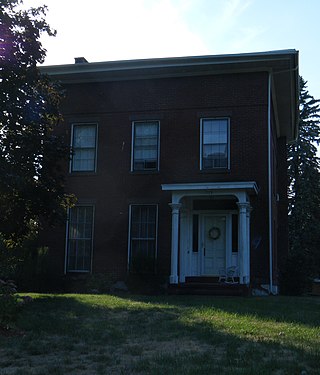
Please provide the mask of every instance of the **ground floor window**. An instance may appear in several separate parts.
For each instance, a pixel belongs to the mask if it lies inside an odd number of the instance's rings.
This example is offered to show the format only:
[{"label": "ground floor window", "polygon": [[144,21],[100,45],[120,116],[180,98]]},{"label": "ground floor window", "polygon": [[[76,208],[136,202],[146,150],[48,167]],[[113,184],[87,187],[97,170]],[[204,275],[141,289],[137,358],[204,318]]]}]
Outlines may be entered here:
[{"label": "ground floor window", "polygon": [[66,271],[71,272],[90,272],[91,268],[92,245],[93,235],[93,228],[94,206],[75,206],[69,210],[69,216],[67,232],[67,248]]},{"label": "ground floor window", "polygon": [[130,222],[129,263],[130,271],[135,272],[149,273],[154,271],[157,248],[157,205],[131,205],[130,210]]}]

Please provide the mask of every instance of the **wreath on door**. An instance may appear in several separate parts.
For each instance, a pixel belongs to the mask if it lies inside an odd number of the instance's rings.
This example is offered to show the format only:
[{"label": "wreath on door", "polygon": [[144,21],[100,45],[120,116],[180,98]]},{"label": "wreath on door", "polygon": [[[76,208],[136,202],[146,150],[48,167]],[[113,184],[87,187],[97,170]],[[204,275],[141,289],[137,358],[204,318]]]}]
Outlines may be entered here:
[{"label": "wreath on door", "polygon": [[221,233],[220,229],[217,227],[212,227],[209,231],[208,235],[210,236],[208,237],[214,240],[216,240],[220,237]]}]

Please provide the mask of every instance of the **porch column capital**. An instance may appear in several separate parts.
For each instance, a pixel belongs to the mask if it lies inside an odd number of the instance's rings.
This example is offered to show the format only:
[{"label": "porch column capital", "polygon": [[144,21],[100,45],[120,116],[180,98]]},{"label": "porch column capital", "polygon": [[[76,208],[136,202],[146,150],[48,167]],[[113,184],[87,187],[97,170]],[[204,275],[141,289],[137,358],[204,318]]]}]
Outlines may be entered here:
[{"label": "porch column capital", "polygon": [[179,214],[180,210],[182,206],[182,204],[180,203],[169,203],[169,207],[170,206],[172,210],[172,214],[174,215],[175,214]]},{"label": "porch column capital", "polygon": [[237,204],[239,208],[239,212],[242,213],[250,213],[250,212],[252,208],[249,202],[237,202]]}]

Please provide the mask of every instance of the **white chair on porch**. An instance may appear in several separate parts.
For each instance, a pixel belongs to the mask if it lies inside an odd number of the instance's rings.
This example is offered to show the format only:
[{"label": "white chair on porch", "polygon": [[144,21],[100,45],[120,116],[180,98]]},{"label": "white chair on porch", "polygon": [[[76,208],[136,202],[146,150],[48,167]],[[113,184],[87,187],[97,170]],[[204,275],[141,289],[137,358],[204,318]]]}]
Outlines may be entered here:
[{"label": "white chair on porch", "polygon": [[222,268],[219,271],[219,279],[218,281],[222,283],[232,284],[236,284],[238,283],[235,279],[238,275],[238,270],[236,266],[230,266],[232,267]]}]

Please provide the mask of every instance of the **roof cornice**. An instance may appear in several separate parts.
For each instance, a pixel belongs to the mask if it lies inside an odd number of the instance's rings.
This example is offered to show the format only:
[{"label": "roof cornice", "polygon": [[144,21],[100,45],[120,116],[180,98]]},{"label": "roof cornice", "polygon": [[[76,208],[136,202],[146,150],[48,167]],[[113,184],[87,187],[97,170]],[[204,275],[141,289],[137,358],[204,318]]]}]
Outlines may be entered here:
[{"label": "roof cornice", "polygon": [[135,79],[137,73],[139,73],[139,79],[143,77],[149,78],[150,73],[154,78],[158,75],[160,79],[164,75],[186,75],[191,68],[193,72],[196,67],[199,72],[207,71],[213,73],[219,74],[221,70],[225,71],[230,70],[232,65],[238,65],[237,70],[241,69],[246,71],[254,69],[263,70],[274,68],[277,62],[285,61],[289,59],[292,55],[297,54],[297,50],[281,50],[277,51],[251,53],[220,55],[213,55],[146,59],[132,60],[126,60],[99,62],[59,65],[41,66],[40,69],[43,73],[58,77],[64,82],[78,81],[77,82],[101,80],[114,80],[114,75],[120,79],[122,73],[124,80],[130,76],[129,72],[133,71]]},{"label": "roof cornice", "polygon": [[43,66],[39,67],[43,74],[47,74],[60,81],[63,85],[85,83],[147,79],[159,79],[163,78],[228,74],[233,73],[266,72],[273,75],[273,82],[274,92],[277,104],[280,127],[279,136],[286,136],[288,140],[294,139],[297,133],[298,105],[298,85],[299,81],[298,66],[298,51],[292,49],[263,52],[222,55],[215,55],[180,57],[114,61],[86,63],[86,62],[63,65]]}]

